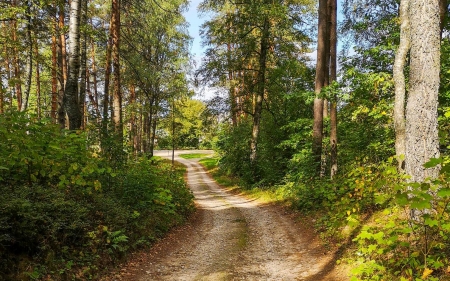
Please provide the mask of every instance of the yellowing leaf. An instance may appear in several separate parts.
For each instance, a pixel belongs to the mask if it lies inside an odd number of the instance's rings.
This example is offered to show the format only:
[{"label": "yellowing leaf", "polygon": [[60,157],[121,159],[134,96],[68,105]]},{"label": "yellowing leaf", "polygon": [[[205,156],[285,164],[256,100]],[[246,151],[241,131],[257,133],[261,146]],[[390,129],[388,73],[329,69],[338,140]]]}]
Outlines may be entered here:
[{"label": "yellowing leaf", "polygon": [[351,211],[347,211],[347,215],[350,215],[351,213]]},{"label": "yellowing leaf", "polygon": [[426,279],[433,271],[433,270],[426,268],[425,268],[423,273],[422,275],[422,279]]}]

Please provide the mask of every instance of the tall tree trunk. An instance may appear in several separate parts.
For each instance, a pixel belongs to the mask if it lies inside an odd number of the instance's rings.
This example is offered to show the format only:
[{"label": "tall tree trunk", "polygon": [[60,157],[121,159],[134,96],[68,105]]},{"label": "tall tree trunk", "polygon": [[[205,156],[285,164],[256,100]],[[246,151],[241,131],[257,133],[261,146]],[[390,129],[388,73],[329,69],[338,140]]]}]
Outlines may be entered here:
[{"label": "tall tree trunk", "polygon": [[[330,9],[330,23],[329,27],[330,53],[330,60],[329,69],[330,67],[329,81],[332,82],[336,80],[337,76],[337,0],[328,0],[330,3],[329,7]],[[331,165],[330,174],[331,180],[337,174],[338,168],[338,164],[337,145],[338,141],[337,136],[337,97],[336,95],[331,98],[330,109],[330,159]]]},{"label": "tall tree trunk", "polygon": [[[17,35],[17,22],[18,21],[14,20],[11,22],[12,28],[12,40],[14,44],[13,51],[13,62],[14,70],[15,88],[15,92],[17,100],[17,107],[19,111],[22,109],[22,87],[21,83],[20,66],[19,67],[20,62],[18,56],[19,56],[18,52],[17,43],[18,40]],[[12,0],[14,1],[12,2],[13,6],[17,6],[16,0]]]},{"label": "tall tree trunk", "polygon": [[250,146],[250,161],[255,169],[255,165],[257,160],[257,151],[258,139],[260,128],[260,123],[262,115],[262,108],[264,96],[266,89],[265,85],[266,75],[267,54],[269,46],[270,27],[270,23],[267,15],[264,20],[261,38],[259,56],[259,70],[257,80],[258,85],[257,87],[253,118],[252,136]]},{"label": "tall tree trunk", "polygon": [[[11,53],[8,48],[6,43],[3,46],[3,50],[5,55],[4,60],[4,66],[6,73],[6,80],[9,81],[11,80],[11,71],[9,55]],[[12,105],[13,95],[12,93],[13,91],[10,86],[9,84],[5,85],[6,89],[6,97],[4,94],[3,97],[5,98],[9,96],[10,103],[12,109]],[[10,33],[5,22],[2,22],[1,25],[4,32],[3,37],[8,38],[10,34]],[[5,103],[7,101],[3,100],[4,104]]]},{"label": "tall tree trunk", "polygon": [[109,90],[111,70],[111,61],[112,37],[112,18],[111,16],[110,23],[110,29],[107,46],[106,51],[105,75],[104,88],[103,109],[103,126],[102,124],[104,134],[106,135],[107,129],[108,120],[109,102]]},{"label": "tall tree trunk", "polygon": [[65,87],[64,96],[64,106],[68,116],[69,122],[69,130],[75,130],[81,128],[81,115],[78,97],[78,83],[80,67],[80,22],[81,2],[82,0],[71,0],[69,31],[69,50],[68,79]]},{"label": "tall tree trunk", "polygon": [[[97,114],[97,119],[101,118],[99,107],[98,99],[97,80],[97,69],[95,57],[95,45],[93,39],[91,42],[91,59],[93,83],[93,90],[94,92],[92,97],[90,97]],[[100,120],[97,121],[100,123]]]},{"label": "tall tree trunk", "polygon": [[29,0],[27,4],[26,13],[26,18],[27,22],[26,27],[26,43],[28,48],[27,53],[27,59],[26,57],[27,65],[26,67],[27,71],[27,75],[25,83],[25,90],[20,110],[22,111],[26,111],[28,107],[30,93],[32,80],[33,64],[33,51],[34,51],[32,38],[31,31],[32,27],[31,18],[31,8],[32,2]]},{"label": "tall tree trunk", "polygon": [[66,114],[64,106],[64,91],[67,79],[67,58],[66,49],[65,26],[64,22],[65,14],[65,3],[62,3],[59,9],[59,13],[58,30],[59,34],[58,39],[58,47],[57,51],[58,55],[59,70],[58,75],[59,73],[59,80],[58,103],[58,122],[61,128],[65,128],[65,116]]},{"label": "tall tree trunk", "polygon": [[440,78],[439,76],[440,68],[440,33],[439,0],[412,0],[410,5],[411,39],[409,92],[406,109],[406,137],[405,170],[407,174],[411,176],[411,182],[422,182],[428,177],[434,178],[438,176],[439,168],[424,169],[423,164],[433,157],[439,157],[438,121],[437,118],[438,94]]},{"label": "tall tree trunk", "polygon": [[80,56],[80,64],[79,75],[80,79],[78,88],[79,90],[79,105],[80,111],[81,127],[83,130],[86,126],[85,114],[86,108],[86,88],[87,78],[86,80],[87,75],[86,73],[87,69],[86,65],[87,61],[87,34],[86,30],[87,22],[87,0],[83,0],[81,7],[81,25],[84,26],[83,31],[81,35]]},{"label": "tall tree trunk", "polygon": [[440,35],[442,39],[442,33],[445,27],[447,21],[448,15],[447,17],[448,11],[448,0],[439,0],[440,16]]},{"label": "tall tree trunk", "polygon": [[39,63],[39,48],[38,43],[36,38],[35,41],[35,48],[36,68],[36,86],[37,106],[37,111],[38,119],[41,119],[42,115],[41,93],[41,85]]},{"label": "tall tree trunk", "polygon": [[120,0],[112,0],[112,21],[111,19],[112,27],[112,55],[113,77],[113,106],[114,112],[113,121],[115,129],[116,134],[120,143],[123,139],[123,132],[122,109],[122,100],[120,78]]},{"label": "tall tree trunk", "polygon": [[129,130],[130,134],[130,140],[132,148],[133,154],[136,155],[136,104],[136,88],[134,84],[131,84],[129,89],[130,93],[130,98],[129,102],[131,107],[130,121],[130,126]]},{"label": "tall tree trunk", "polygon": [[[52,120],[56,125],[57,121],[58,97],[58,87],[57,66],[57,40],[55,35],[53,35],[52,38],[52,45],[51,49],[52,51],[52,55],[51,84],[51,118]],[[55,24],[55,28],[54,32],[57,32],[56,22]]]},{"label": "tall tree trunk", "polygon": [[4,112],[4,93],[2,79],[0,79],[0,114],[3,114]]},{"label": "tall tree trunk", "polygon": [[400,5],[400,43],[395,58],[393,69],[393,77],[395,85],[394,119],[395,137],[396,135],[395,143],[396,159],[397,157],[399,171],[404,171],[405,143],[406,132],[405,129],[405,93],[406,91],[404,70],[405,64],[411,41],[409,12],[410,8],[410,0],[401,0]]},{"label": "tall tree trunk", "polygon": [[154,106],[153,115],[150,126],[151,126],[151,130],[150,149],[150,156],[153,156],[154,151],[156,134],[157,122],[157,118],[159,103],[159,101],[157,97],[155,97],[154,102]]},{"label": "tall tree trunk", "polygon": [[327,28],[327,0],[319,0],[318,34],[317,49],[316,74],[315,79],[315,89],[316,97],[314,100],[314,112],[313,135],[312,151],[317,173],[319,176],[321,169],[322,142],[323,138],[323,100],[319,96],[325,82],[325,72],[327,71],[326,60],[327,62],[326,55],[327,51],[326,48],[327,44],[326,40]]}]

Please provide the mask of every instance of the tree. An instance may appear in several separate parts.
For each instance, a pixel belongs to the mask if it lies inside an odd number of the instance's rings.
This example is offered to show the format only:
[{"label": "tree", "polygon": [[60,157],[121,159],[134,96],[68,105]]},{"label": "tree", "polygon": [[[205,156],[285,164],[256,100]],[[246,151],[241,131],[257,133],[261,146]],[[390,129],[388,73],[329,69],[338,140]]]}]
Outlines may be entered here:
[{"label": "tree", "polygon": [[64,104],[69,120],[69,130],[75,130],[81,128],[81,113],[78,98],[78,84],[80,65],[80,18],[82,2],[88,0],[72,0],[71,2],[69,32],[69,51],[68,78],[64,92]]},{"label": "tree", "polygon": [[115,129],[119,142],[123,141],[122,97],[121,89],[120,70],[120,7],[120,0],[112,0],[111,13],[111,23],[112,45],[111,53],[112,55],[113,81],[113,121]]},{"label": "tree", "polygon": [[220,1],[208,0],[201,3],[200,10],[206,12],[213,12],[214,16],[202,26],[201,34],[205,43],[208,47],[205,58],[198,74],[206,84],[220,87],[227,90],[228,95],[229,117],[232,123],[231,128],[241,132],[244,127],[248,138],[245,154],[239,153],[246,156],[245,162],[237,161],[243,167],[248,166],[252,171],[254,181],[258,181],[262,177],[261,164],[266,161],[261,158],[261,136],[265,118],[279,119],[275,116],[266,117],[266,113],[270,115],[279,114],[271,109],[283,107],[275,104],[275,101],[283,100],[282,96],[286,94],[284,86],[288,83],[286,77],[301,80],[305,77],[292,77],[288,72],[294,73],[287,67],[296,63],[303,64],[303,55],[310,40],[303,30],[302,19],[309,11],[309,4],[304,1],[245,1],[241,3],[236,3],[232,1]]},{"label": "tree", "polygon": [[395,58],[393,69],[393,77],[395,84],[395,93],[394,116],[394,122],[396,137],[395,144],[395,148],[399,171],[404,170],[404,159],[406,147],[405,146],[405,109],[405,93],[406,91],[404,69],[406,60],[410,47],[410,22],[409,18],[410,4],[410,0],[402,0],[400,3],[400,21],[401,25],[400,42]]},{"label": "tree", "polygon": [[324,101],[320,96],[323,87],[325,86],[326,80],[329,75],[329,68],[327,54],[330,54],[329,50],[330,44],[328,18],[329,13],[328,11],[328,0],[319,0],[318,21],[317,50],[315,86],[315,92],[316,96],[314,100],[313,140],[312,147],[312,151],[314,162],[316,166],[317,174],[321,173],[322,169],[321,165],[322,161],[322,157],[323,123]]},{"label": "tree", "polygon": [[[330,24],[329,28],[330,42],[330,83],[336,80],[337,76],[336,72],[337,72],[337,0],[329,0],[330,18]],[[337,174],[338,168],[338,155],[337,146],[338,142],[337,133],[337,126],[338,122],[337,117],[337,96],[335,95],[331,97],[330,110],[330,146],[331,150],[330,157],[331,166],[330,173],[330,177],[333,178]]]},{"label": "tree", "polygon": [[440,79],[440,19],[439,0],[413,0],[410,7],[411,39],[410,61],[409,90],[406,109],[406,131],[405,170],[407,174],[411,176],[411,181],[416,182],[423,182],[427,177],[436,178],[439,172],[439,168],[425,169],[423,165],[431,158],[439,158],[438,115],[437,109],[438,105],[438,95]]}]

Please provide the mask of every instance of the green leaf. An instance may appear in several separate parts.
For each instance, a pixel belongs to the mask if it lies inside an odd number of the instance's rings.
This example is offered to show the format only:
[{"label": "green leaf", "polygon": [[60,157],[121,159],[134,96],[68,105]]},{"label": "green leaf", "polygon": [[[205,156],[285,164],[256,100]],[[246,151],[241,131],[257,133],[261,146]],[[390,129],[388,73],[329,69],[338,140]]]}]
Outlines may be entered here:
[{"label": "green leaf", "polygon": [[416,201],[412,203],[411,206],[412,209],[422,210],[431,208],[431,203],[429,201],[425,200],[413,200]]},{"label": "green leaf", "polygon": [[438,190],[437,194],[438,196],[443,198],[445,197],[449,197],[450,195],[450,188],[442,188]]},{"label": "green leaf", "polygon": [[409,199],[407,194],[405,193],[397,193],[395,197],[397,204],[401,206],[405,206],[409,204]]},{"label": "green leaf", "polygon": [[432,158],[422,166],[426,167],[424,168],[431,168],[435,167],[440,164],[442,164],[443,160],[442,158]]},{"label": "green leaf", "polygon": [[0,170],[8,170],[10,169],[6,167],[0,166]]},{"label": "green leaf", "polygon": [[427,225],[431,227],[436,226],[438,226],[438,221],[436,220],[434,220],[430,218],[426,218],[425,221],[425,225]]}]

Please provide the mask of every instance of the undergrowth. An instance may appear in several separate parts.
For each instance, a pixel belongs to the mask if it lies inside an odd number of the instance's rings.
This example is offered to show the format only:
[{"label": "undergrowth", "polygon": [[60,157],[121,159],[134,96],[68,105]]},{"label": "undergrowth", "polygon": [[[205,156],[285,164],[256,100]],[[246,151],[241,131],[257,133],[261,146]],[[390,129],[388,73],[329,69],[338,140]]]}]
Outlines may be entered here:
[{"label": "undergrowth", "polygon": [[0,275],[5,280],[97,280],[103,269],[122,260],[129,252],[149,245],[173,226],[182,222],[193,210],[193,197],[183,181],[184,168],[174,168],[164,161],[142,158],[117,161],[114,155],[107,155],[91,142],[89,133],[80,132],[74,133],[61,131],[55,126],[44,121],[32,120],[20,113],[0,115],[0,185]]}]

